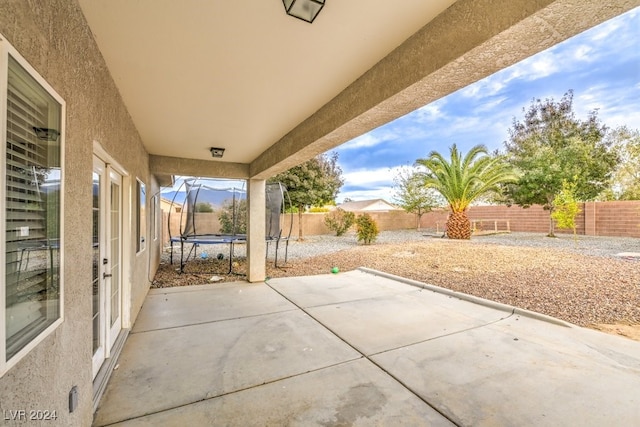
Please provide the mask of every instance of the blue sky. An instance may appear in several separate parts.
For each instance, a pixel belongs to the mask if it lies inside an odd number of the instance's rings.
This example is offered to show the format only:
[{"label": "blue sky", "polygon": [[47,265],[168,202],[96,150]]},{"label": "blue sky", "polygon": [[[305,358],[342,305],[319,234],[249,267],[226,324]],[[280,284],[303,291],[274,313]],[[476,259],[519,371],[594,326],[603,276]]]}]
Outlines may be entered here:
[{"label": "blue sky", "polygon": [[360,200],[380,198],[393,202],[393,179],[399,168],[413,164],[417,158],[425,157],[434,149],[445,154],[454,142],[463,153],[476,144],[485,144],[490,150],[503,149],[513,118],[521,119],[534,98],[538,99],[552,98],[557,101],[571,88],[574,92],[574,110],[578,118],[586,118],[589,112],[597,108],[601,122],[613,128],[623,125],[640,130],[640,7],[627,13],[576,36],[546,51],[540,53],[346,143],[336,149],[345,182],[337,199],[339,203],[345,198]]}]

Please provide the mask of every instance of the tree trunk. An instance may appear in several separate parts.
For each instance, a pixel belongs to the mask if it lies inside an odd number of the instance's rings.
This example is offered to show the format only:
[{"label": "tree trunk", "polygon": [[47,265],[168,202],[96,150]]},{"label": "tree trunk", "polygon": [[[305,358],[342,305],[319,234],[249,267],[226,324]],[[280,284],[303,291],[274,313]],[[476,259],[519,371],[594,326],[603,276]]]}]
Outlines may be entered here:
[{"label": "tree trunk", "polygon": [[299,206],[298,209],[298,220],[299,230],[298,241],[303,241],[303,236],[302,215],[304,207],[303,206]]},{"label": "tree trunk", "polygon": [[447,236],[451,239],[460,239],[469,240],[471,236],[471,224],[466,212],[465,210],[461,212],[452,212],[449,217],[446,224],[447,230],[446,229]]},{"label": "tree trunk", "polygon": [[556,237],[554,233],[555,229],[555,223],[551,215],[553,211],[553,209],[551,209],[549,210],[550,214],[549,232],[547,236],[548,237],[554,238]]}]

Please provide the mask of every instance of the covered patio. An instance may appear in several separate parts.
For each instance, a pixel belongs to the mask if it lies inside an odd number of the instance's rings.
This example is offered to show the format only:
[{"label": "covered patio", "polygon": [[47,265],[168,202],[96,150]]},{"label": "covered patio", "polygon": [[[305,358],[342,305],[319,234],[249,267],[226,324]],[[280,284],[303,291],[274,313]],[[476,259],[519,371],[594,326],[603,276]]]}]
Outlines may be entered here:
[{"label": "covered patio", "polygon": [[[22,190],[11,192],[3,183],[0,256],[6,259],[0,274],[5,281],[20,264],[7,249],[12,236],[38,243],[45,228],[60,239],[56,286],[42,280],[40,306],[28,304],[22,323],[6,335],[12,308],[25,302],[1,291],[4,339],[0,339],[0,407],[18,425],[27,408],[50,411],[65,426],[130,424],[167,425],[230,424],[392,424],[399,419],[465,424],[535,424],[542,420],[596,423],[604,419],[628,423],[637,413],[638,344],[461,300],[362,272],[265,281],[265,189],[269,178],[640,5],[640,0],[446,0],[390,2],[385,0],[329,1],[312,24],[288,16],[281,1],[56,0],[39,1],[0,0],[0,65],[3,126],[27,131],[13,136],[3,130],[6,147],[1,176],[13,175]],[[178,175],[245,180],[247,193],[247,282],[148,292],[162,255],[159,195]],[[40,193],[34,171],[47,170],[59,183],[59,203],[40,202],[48,216],[33,213],[31,195]],[[13,127],[23,108],[7,101],[11,95],[37,113]],[[562,388],[551,397],[546,389],[549,376]],[[37,229],[21,222],[26,215],[39,224]],[[42,149],[37,161],[21,154]],[[608,377],[604,392],[598,379]]]},{"label": "covered patio", "polygon": [[150,290],[95,415],[94,425],[152,426],[161,425],[525,425],[633,425],[640,417],[640,343],[574,326],[553,318],[366,269],[341,274],[285,278],[254,284],[244,282]]}]

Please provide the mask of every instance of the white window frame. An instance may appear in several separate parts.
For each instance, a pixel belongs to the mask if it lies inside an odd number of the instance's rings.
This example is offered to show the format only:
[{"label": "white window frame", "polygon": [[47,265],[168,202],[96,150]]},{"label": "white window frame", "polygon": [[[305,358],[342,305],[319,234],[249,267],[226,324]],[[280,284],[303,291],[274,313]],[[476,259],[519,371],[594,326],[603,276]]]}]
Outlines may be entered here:
[{"label": "white window frame", "polygon": [[0,200],[4,201],[0,212],[0,250],[0,280],[4,281],[6,273],[6,266],[4,260],[6,256],[6,209],[3,204],[6,199],[6,154],[8,77],[9,55],[51,96],[60,104],[60,132],[59,136],[60,146],[60,237],[59,260],[60,264],[59,277],[59,317],[36,336],[27,344],[8,360],[6,360],[6,286],[0,284],[0,378],[21,360],[63,323],[64,319],[64,253],[64,245],[65,167],[65,156],[66,104],[64,100],[48,83],[6,39],[1,33],[0,36],[0,139],[2,146],[0,150]]}]

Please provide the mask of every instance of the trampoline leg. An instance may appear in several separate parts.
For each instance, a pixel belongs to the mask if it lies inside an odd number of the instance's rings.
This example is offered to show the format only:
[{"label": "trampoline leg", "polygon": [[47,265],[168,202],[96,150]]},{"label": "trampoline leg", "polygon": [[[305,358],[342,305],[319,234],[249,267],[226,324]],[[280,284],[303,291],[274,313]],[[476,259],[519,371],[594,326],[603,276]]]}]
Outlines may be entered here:
[{"label": "trampoline leg", "polygon": [[180,273],[182,274],[184,271],[184,267],[191,256],[192,253],[194,253],[194,259],[196,258],[196,254],[197,254],[196,248],[197,244],[196,243],[192,244],[192,246],[188,254],[187,255],[186,259],[184,259],[184,243],[185,242],[181,241],[181,256]]},{"label": "trampoline leg", "polygon": [[289,239],[286,240],[285,249],[285,266],[288,260],[288,249]]},{"label": "trampoline leg", "polygon": [[184,254],[184,243],[181,239],[181,248],[180,265],[180,274],[184,273],[183,272],[184,264],[183,258]]}]

